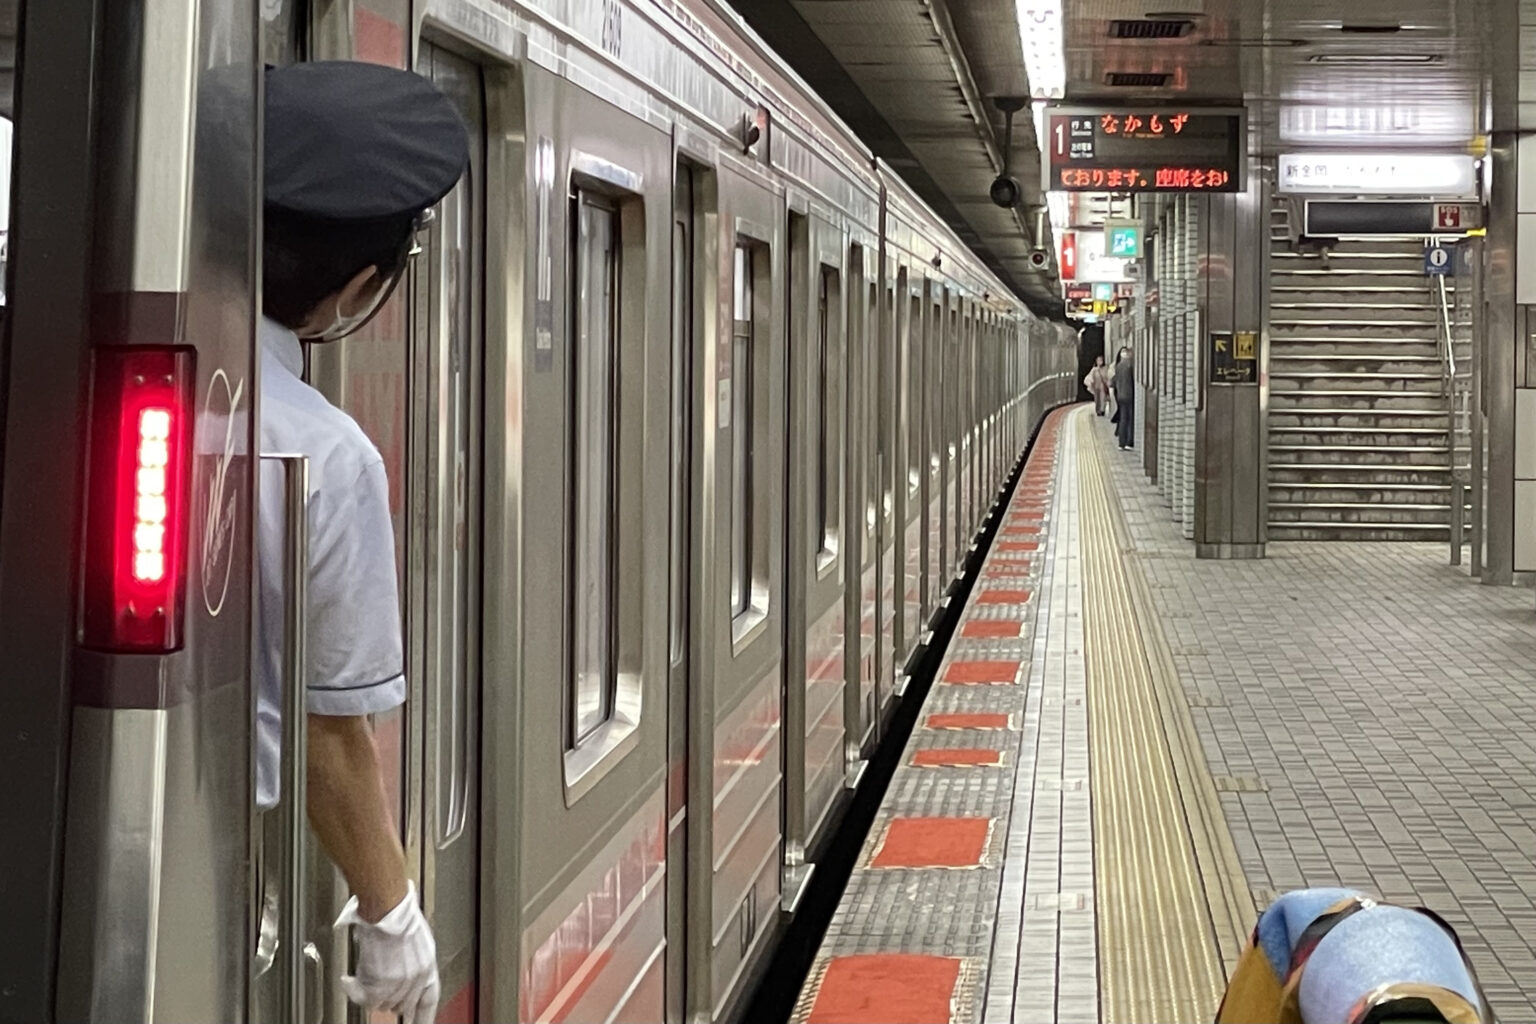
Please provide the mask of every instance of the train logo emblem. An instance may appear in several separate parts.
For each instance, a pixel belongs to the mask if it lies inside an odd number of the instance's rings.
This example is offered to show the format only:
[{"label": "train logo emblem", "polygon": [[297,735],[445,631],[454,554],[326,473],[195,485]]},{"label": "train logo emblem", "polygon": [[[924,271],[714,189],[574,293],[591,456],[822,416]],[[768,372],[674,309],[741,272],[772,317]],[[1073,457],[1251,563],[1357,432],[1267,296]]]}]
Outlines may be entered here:
[{"label": "train logo emblem", "polygon": [[232,389],[223,368],[213,373],[203,410],[202,423],[203,429],[216,430],[221,424],[223,429],[222,444],[214,454],[217,461],[208,476],[201,549],[201,585],[204,604],[209,616],[216,617],[221,613],[226,600],[232,570],[235,527],[238,515],[238,487],[230,488],[229,471],[235,455],[236,444],[235,423],[244,388],[244,379]]}]

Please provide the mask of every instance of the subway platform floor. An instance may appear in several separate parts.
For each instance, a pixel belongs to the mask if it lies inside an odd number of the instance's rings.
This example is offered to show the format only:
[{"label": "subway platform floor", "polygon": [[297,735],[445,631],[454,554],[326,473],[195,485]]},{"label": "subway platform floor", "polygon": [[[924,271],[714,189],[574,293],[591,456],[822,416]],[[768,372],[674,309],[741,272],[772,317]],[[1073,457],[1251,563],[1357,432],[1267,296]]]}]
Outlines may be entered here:
[{"label": "subway platform floor", "polygon": [[803,993],[794,1020],[811,1024],[1059,1024],[1208,1022],[1255,914],[1280,890],[1338,884],[1440,912],[1457,928],[1503,1023],[1536,1024],[1536,616],[1530,591],[1477,586],[1434,545],[1300,542],[1271,545],[1264,561],[1198,561],[1132,453],[1117,451],[1107,423],[1081,407],[1054,412],[1042,428]]}]

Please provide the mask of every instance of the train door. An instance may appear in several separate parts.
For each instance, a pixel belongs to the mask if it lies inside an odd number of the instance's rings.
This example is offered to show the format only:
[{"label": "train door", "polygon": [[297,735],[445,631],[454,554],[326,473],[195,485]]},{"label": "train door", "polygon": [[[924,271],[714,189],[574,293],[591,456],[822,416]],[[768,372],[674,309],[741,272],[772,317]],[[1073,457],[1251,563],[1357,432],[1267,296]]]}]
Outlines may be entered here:
[{"label": "train door", "polygon": [[813,870],[806,857],[805,728],[807,717],[806,671],[807,639],[806,592],[811,579],[801,563],[800,535],[810,528],[809,489],[805,475],[811,426],[806,420],[811,413],[813,400],[802,377],[810,363],[812,292],[811,224],[804,196],[793,192],[788,198],[786,248],[783,254],[785,289],[783,366],[786,409],[782,474],[778,489],[784,509],[781,516],[784,582],[783,653],[780,748],[781,764],[782,843],[781,906],[791,912],[798,904],[799,894]]},{"label": "train door", "polygon": [[980,398],[979,416],[981,435],[981,459],[983,468],[978,495],[978,518],[985,516],[990,506],[995,480],[995,468],[996,436],[994,426],[994,408],[996,336],[996,314],[989,311],[986,318],[986,324],[979,361],[978,375]]},{"label": "train door", "polygon": [[784,200],[754,167],[722,157],[717,179],[719,212],[713,242],[719,283],[712,318],[718,325],[703,377],[716,399],[701,423],[707,485],[701,511],[703,573],[694,598],[705,610],[696,616],[703,653],[698,678],[706,680],[691,763],[689,841],[696,873],[707,874],[708,900],[700,902],[701,919],[690,922],[708,942],[692,966],[704,975],[694,986],[691,1013],[715,1020],[727,1012],[726,997],[764,953],[781,900],[783,650],[785,605],[783,500],[785,323],[784,226]]},{"label": "train door", "polygon": [[[47,1021],[55,1011],[61,859],[72,710],[68,651],[74,646],[73,597],[77,560],[80,457],[84,445],[82,383],[92,341],[89,317],[92,217],[90,197],[96,170],[92,147],[95,3],[90,0],[24,4],[9,0],[0,5],[0,43],[7,88],[0,96],[8,143],[0,157],[4,164],[5,294],[0,320],[0,356],[7,373],[0,381],[0,431],[4,440],[0,474],[28,485],[0,489],[0,647],[6,659],[6,741],[0,745],[0,766],[6,779],[27,781],[0,787],[0,820],[6,823],[7,841],[0,857],[0,921],[0,1020]],[[254,138],[254,114],[244,120]]]},{"label": "train door", "polygon": [[943,391],[945,384],[944,350],[947,315],[945,311],[946,290],[942,284],[935,283],[928,308],[930,328],[927,339],[926,371],[923,392],[925,424],[924,455],[926,539],[924,612],[925,620],[931,627],[938,615],[947,584],[947,574],[944,569],[946,544],[943,491]]},{"label": "train door", "polygon": [[879,346],[878,421],[880,475],[879,542],[878,635],[879,641],[875,688],[877,715],[882,715],[893,692],[893,683],[900,666],[901,565],[898,560],[901,502],[898,495],[904,490],[905,469],[903,459],[900,387],[904,346],[902,340],[906,270],[887,260]]},{"label": "train door", "polygon": [[408,864],[417,869],[423,904],[436,938],[442,993],[439,1024],[472,1024],[476,1017],[481,671],[481,519],[484,358],[485,95],[480,66],[423,40],[416,66],[454,101],[471,132],[470,163],[465,175],[439,206],[415,268],[409,339],[409,471],[405,486],[409,510],[408,556],[405,562],[407,673],[410,688],[402,820]]},{"label": "train door", "polygon": [[961,329],[960,310],[961,298],[957,295],[951,295],[946,311],[946,329],[943,347],[942,413],[943,513],[945,537],[944,546],[944,586],[946,594],[957,580],[961,548],[958,506],[958,450],[957,433],[958,413],[957,400],[958,348]]},{"label": "train door", "polygon": [[690,671],[695,661],[692,650],[693,579],[699,563],[695,551],[695,442],[696,398],[693,389],[699,308],[705,289],[700,288],[699,267],[707,265],[700,248],[699,218],[704,208],[702,192],[709,172],[686,160],[678,160],[675,169],[672,223],[672,311],[669,560],[669,618],[667,827],[666,918],[666,1024],[681,1024],[686,1014],[689,903],[687,827],[690,717],[696,688]]},{"label": "train door", "polygon": [[880,666],[886,665],[879,647],[882,624],[880,620],[880,535],[882,531],[882,511],[885,506],[885,456],[880,425],[885,419],[879,382],[882,374],[883,320],[880,310],[880,260],[877,251],[868,254],[868,274],[860,342],[860,373],[862,393],[862,434],[863,534],[862,553],[863,567],[859,620],[860,687],[863,695],[863,745],[868,746],[879,734],[879,692]]},{"label": "train door", "polygon": [[904,296],[905,315],[900,393],[902,428],[900,471],[898,477],[900,500],[899,557],[902,569],[899,603],[900,622],[897,670],[895,677],[897,695],[904,693],[908,682],[908,674],[920,640],[923,537],[922,491],[923,365],[925,328],[923,291],[927,283],[921,274],[913,273]]},{"label": "train door", "polygon": [[847,267],[844,377],[847,395],[842,435],[846,438],[841,558],[845,561],[844,614],[844,701],[846,786],[857,787],[866,763],[862,753],[873,719],[872,708],[873,655],[870,629],[873,619],[867,605],[874,592],[871,531],[874,520],[870,470],[871,434],[867,424],[871,404],[867,372],[872,286],[867,284],[869,249],[860,243],[849,247]]},{"label": "train door", "polygon": [[817,214],[791,210],[789,216],[788,447],[785,521],[788,609],[785,619],[786,684],[784,734],[785,833],[783,906],[792,913],[812,873],[806,854],[830,812],[844,781],[844,558],[842,553],[844,361],[843,310],[844,250],[843,233]]},{"label": "train door", "polygon": [[975,357],[979,327],[979,308],[969,302],[960,351],[961,364],[959,409],[961,442],[960,449],[961,473],[961,522],[963,538],[962,561],[969,557],[969,549],[975,533],[977,524],[975,497],[977,493],[975,407]]},{"label": "train door", "polygon": [[514,494],[522,535],[518,578],[495,582],[502,592],[519,589],[514,652],[521,691],[515,730],[522,757],[510,767],[520,803],[515,827],[498,835],[516,844],[515,891],[498,898],[520,914],[515,934],[497,921],[482,921],[482,933],[497,935],[496,971],[517,977],[518,1015],[505,1008],[490,1020],[656,1022],[667,1018],[668,594],[672,316],[665,296],[672,273],[673,158],[670,134],[530,61],[518,67],[527,148],[508,166],[509,188],[527,188],[533,207],[512,233],[511,245],[528,237],[529,280],[510,301],[529,314],[508,320],[504,359],[518,364],[518,385],[506,398],[522,415],[505,474],[517,474]]}]

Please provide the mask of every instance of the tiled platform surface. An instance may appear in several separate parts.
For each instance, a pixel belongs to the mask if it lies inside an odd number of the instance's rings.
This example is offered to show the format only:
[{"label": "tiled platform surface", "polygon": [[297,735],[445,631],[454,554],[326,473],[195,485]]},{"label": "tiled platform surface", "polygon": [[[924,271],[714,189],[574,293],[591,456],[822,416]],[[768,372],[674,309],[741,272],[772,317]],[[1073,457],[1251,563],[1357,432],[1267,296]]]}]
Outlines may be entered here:
[{"label": "tiled platform surface", "polygon": [[[1015,493],[853,877],[832,923],[794,1019],[811,1024],[910,1021],[914,1024],[973,1024],[1012,1016],[1017,981],[1026,976],[1029,999],[1051,1019],[1058,996],[1079,1005],[1074,1022],[1096,1020],[1095,961],[1088,787],[1080,618],[1071,614],[1066,589],[1080,585],[1075,544],[1076,474],[1073,441],[1063,413],[1048,420]],[[887,1000],[858,998],[837,987],[851,978],[883,977]]]},{"label": "tiled platform surface", "polygon": [[[1261,906],[1275,890],[1342,883],[1441,911],[1459,928],[1503,1024],[1536,1024],[1536,598],[1530,591],[1480,587],[1447,566],[1437,545],[1275,544],[1264,562],[1199,562],[1129,454],[1086,440],[1061,416],[1040,445],[1005,521],[1011,527],[1040,526],[1039,536],[1001,535],[976,592],[1013,590],[998,604],[973,599],[935,686],[802,998],[795,1020],[823,1024],[1024,1024],[1096,1024],[1101,1018],[1096,916],[1091,799],[1098,781],[1089,764],[1076,447],[1087,443],[1107,465],[1132,536],[1127,561],[1144,574],[1249,886]],[[854,993],[872,978],[901,999],[893,1003]]]},{"label": "tiled platform surface", "polygon": [[1211,770],[1232,789],[1220,797],[1248,878],[1262,904],[1270,891],[1336,883],[1373,890],[1389,900],[1431,906],[1458,927],[1503,1024],[1536,1023],[1536,596],[1529,590],[1482,587],[1448,565],[1444,545],[1296,542],[1271,545],[1264,561],[1198,562],[1132,453],[1101,446],[1136,543],[1133,557],[1147,574]]}]

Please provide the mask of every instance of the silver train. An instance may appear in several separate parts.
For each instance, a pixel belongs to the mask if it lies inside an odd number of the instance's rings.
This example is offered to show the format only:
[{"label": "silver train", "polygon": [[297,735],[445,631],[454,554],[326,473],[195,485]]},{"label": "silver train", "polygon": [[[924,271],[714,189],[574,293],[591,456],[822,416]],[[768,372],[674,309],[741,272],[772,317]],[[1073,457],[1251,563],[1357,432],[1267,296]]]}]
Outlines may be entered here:
[{"label": "silver train", "polygon": [[[350,952],[328,926],[344,894],[293,802],[254,812],[250,682],[254,489],[286,486],[281,463],[255,451],[259,65],[345,56],[417,67],[455,96],[474,135],[471,171],[443,204],[410,277],[364,337],[310,353],[309,378],[356,417],[380,447],[391,477],[411,692],[406,708],[377,721],[409,857],[439,942],[446,1023],[730,1020],[790,917],[957,575],[996,493],[1043,411],[1076,395],[1075,336],[1035,317],[717,0],[5,0],[0,6],[15,134],[0,491],[0,630],[7,690],[1,717],[0,1021],[303,1022],[361,1020],[335,985]],[[167,410],[171,455],[163,574],[149,584],[126,561],[137,468],[130,414],[148,400]],[[210,110],[205,86],[218,76],[224,103]],[[283,769],[302,778],[297,739]]]}]

